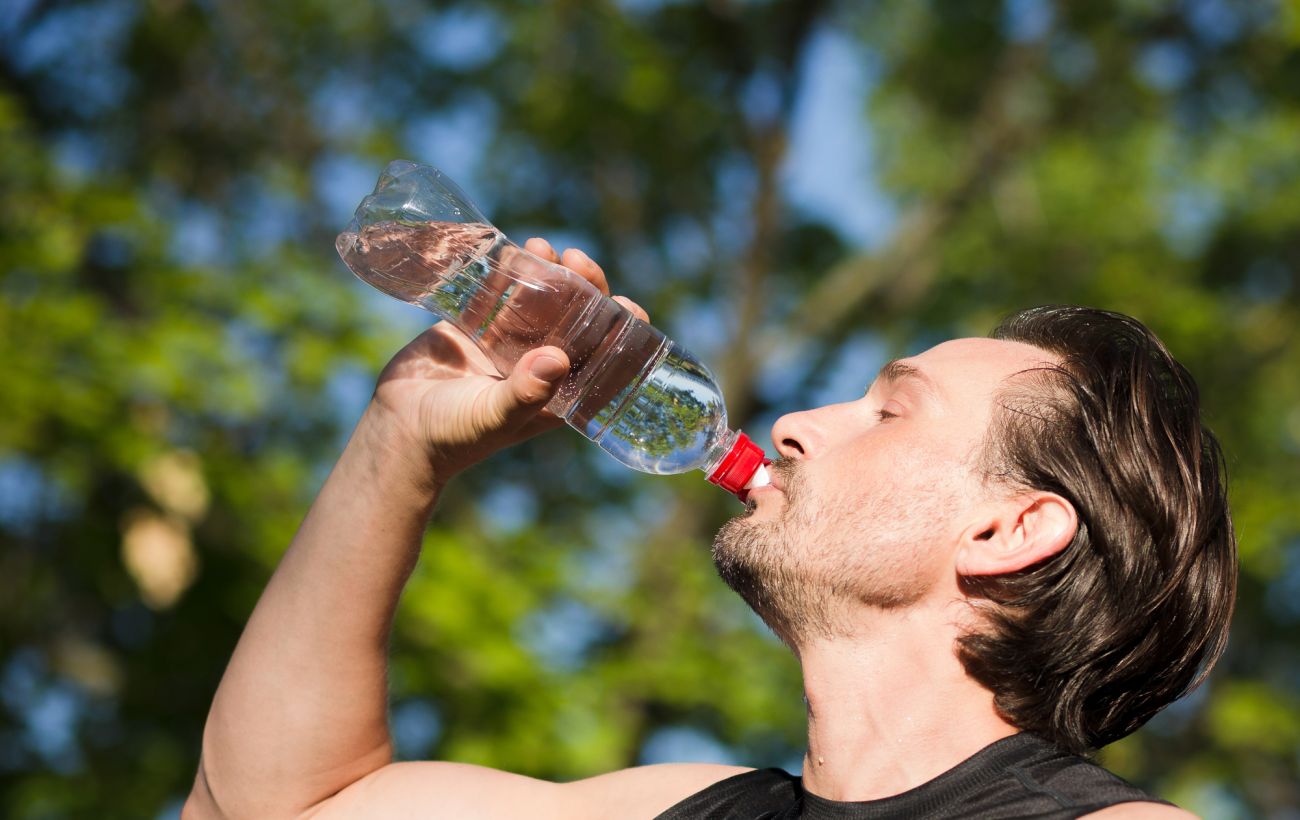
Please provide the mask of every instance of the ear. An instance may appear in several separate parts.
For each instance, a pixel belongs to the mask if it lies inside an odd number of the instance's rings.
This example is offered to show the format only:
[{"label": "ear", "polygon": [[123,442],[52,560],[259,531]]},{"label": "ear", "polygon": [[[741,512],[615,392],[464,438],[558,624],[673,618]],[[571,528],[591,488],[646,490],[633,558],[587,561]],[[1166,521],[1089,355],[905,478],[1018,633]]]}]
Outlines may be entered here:
[{"label": "ear", "polygon": [[956,569],[959,575],[972,576],[1006,574],[1026,568],[1061,551],[1074,537],[1078,525],[1076,512],[1072,504],[1060,495],[1043,490],[1019,494],[993,503],[984,509],[985,515],[963,532],[957,556]]}]

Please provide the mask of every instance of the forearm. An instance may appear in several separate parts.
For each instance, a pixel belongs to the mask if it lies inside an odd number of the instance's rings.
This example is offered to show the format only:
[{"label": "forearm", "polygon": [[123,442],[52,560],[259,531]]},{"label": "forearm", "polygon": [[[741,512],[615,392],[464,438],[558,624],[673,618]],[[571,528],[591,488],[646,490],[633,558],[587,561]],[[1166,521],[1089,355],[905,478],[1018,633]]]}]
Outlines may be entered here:
[{"label": "forearm", "polygon": [[421,454],[395,440],[373,407],[362,419],[255,608],[222,679],[205,728],[200,784],[226,816],[289,817],[391,761],[391,748],[386,719],[387,692],[386,667],[387,641],[399,595],[417,559],[422,532],[437,496],[435,480]]}]

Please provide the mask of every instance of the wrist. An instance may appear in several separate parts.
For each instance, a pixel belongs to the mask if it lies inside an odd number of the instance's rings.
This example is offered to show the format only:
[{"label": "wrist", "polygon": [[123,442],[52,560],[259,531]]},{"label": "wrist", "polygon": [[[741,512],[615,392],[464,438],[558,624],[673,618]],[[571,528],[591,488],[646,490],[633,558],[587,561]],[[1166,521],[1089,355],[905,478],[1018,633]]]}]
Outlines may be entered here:
[{"label": "wrist", "polygon": [[435,468],[428,445],[423,441],[416,430],[398,413],[373,399],[361,416],[348,446],[350,450],[355,446],[365,453],[372,479],[390,488],[395,484],[408,488],[419,497],[434,501],[452,475],[448,470]]}]

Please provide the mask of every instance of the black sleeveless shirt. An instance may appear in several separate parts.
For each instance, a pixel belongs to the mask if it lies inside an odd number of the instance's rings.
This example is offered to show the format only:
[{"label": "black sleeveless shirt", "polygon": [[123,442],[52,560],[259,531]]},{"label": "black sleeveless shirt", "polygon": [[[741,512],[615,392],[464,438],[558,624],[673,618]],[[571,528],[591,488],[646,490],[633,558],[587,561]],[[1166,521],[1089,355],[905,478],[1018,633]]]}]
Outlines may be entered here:
[{"label": "black sleeveless shirt", "polygon": [[1078,817],[1118,803],[1143,801],[1163,803],[1087,759],[1063,752],[1037,735],[1022,733],[995,742],[943,774],[918,787],[892,797],[864,802],[837,802],[803,791],[801,778],[779,769],[754,770],[720,781],[666,810],[656,820],[869,820],[932,818],[1044,818],[1059,820]]}]

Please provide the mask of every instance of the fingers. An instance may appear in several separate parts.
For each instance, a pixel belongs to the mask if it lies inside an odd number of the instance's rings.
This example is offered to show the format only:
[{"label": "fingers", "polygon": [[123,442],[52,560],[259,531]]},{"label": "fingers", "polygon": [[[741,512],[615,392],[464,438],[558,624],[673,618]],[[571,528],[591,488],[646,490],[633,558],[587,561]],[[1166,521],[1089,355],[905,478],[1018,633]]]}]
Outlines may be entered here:
[{"label": "fingers", "polygon": [[650,322],[648,315],[642,307],[628,298],[623,296],[613,296],[612,299],[620,304],[627,309],[637,318],[646,323]]},{"label": "fingers", "polygon": [[487,414],[490,426],[505,430],[517,429],[533,419],[552,397],[569,369],[569,359],[563,351],[556,347],[544,347],[529,352],[520,359],[507,377],[492,386],[488,400]]},{"label": "fingers", "polygon": [[571,248],[564,251],[562,258],[562,264],[582,276],[594,285],[606,296],[610,293],[606,276],[602,268],[597,264],[583,251]]},{"label": "fingers", "polygon": [[542,238],[534,237],[527,240],[524,245],[525,250],[541,258],[556,264],[560,264],[560,258],[548,241]]},{"label": "fingers", "polygon": [[[604,294],[609,296],[610,292],[607,278],[602,268],[583,251],[575,248],[566,249],[562,255],[557,254],[552,245],[545,239],[535,237],[527,240],[524,246],[530,253],[553,263],[561,264],[582,276],[594,285]],[[649,318],[645,310],[627,297],[613,296],[614,300],[618,302],[640,320],[649,323]]]},{"label": "fingers", "polygon": [[584,252],[575,248],[566,249],[561,256],[547,240],[535,236],[525,242],[524,247],[528,252],[553,263],[561,264],[577,273],[597,287],[604,295],[609,295],[609,288],[606,275],[601,267]]}]

